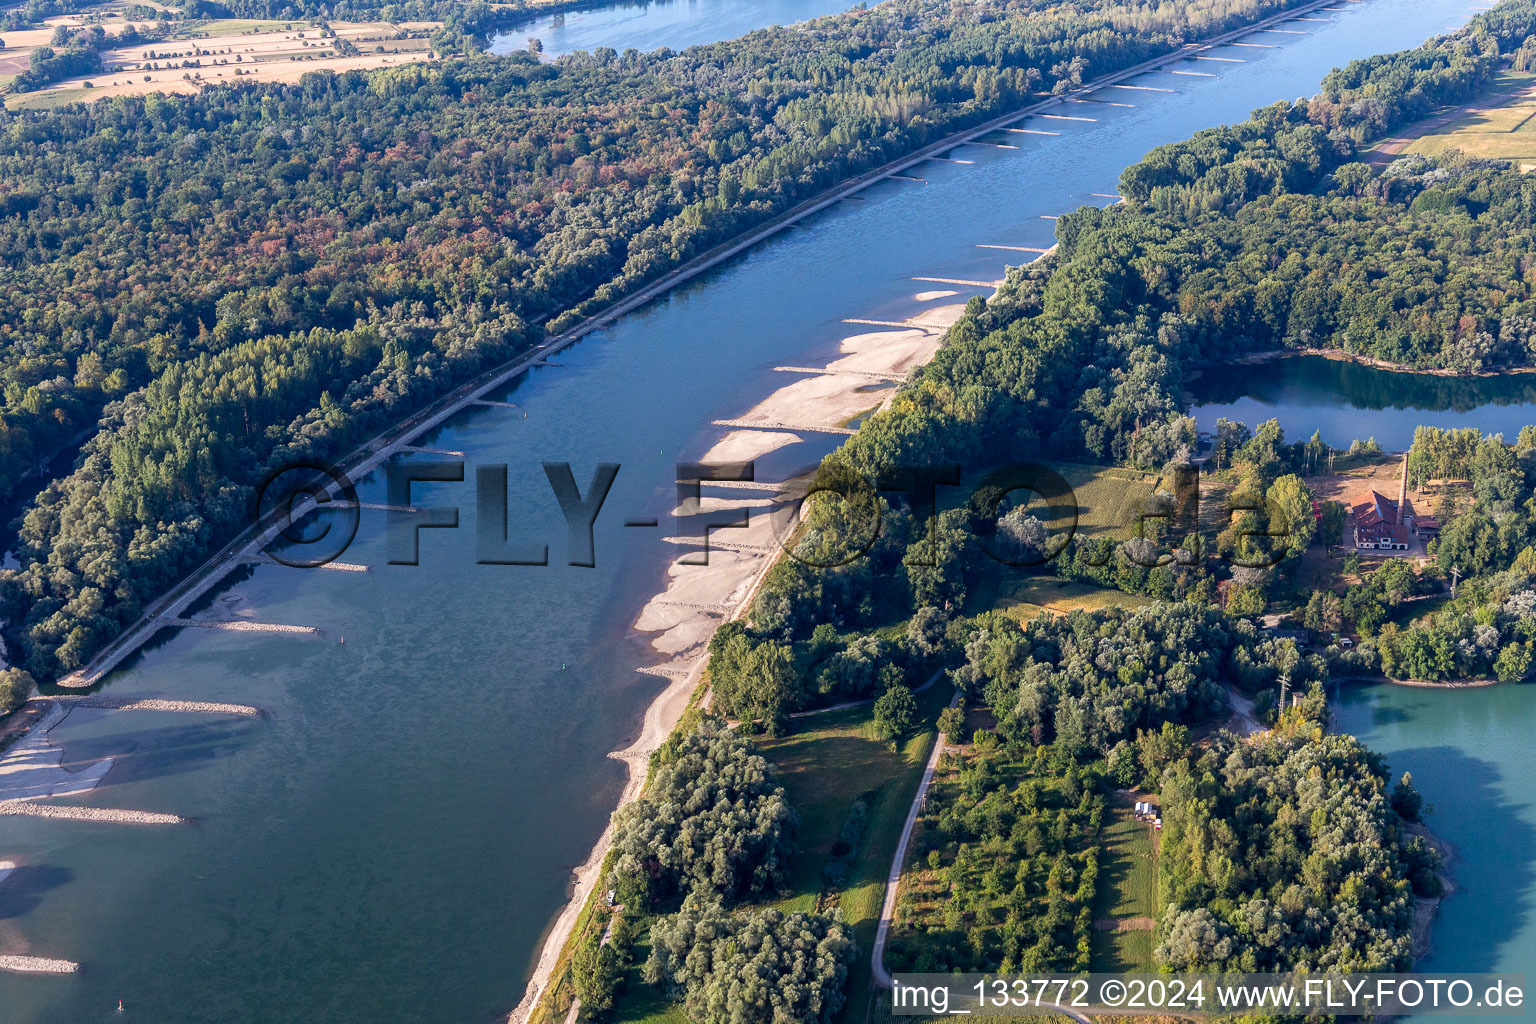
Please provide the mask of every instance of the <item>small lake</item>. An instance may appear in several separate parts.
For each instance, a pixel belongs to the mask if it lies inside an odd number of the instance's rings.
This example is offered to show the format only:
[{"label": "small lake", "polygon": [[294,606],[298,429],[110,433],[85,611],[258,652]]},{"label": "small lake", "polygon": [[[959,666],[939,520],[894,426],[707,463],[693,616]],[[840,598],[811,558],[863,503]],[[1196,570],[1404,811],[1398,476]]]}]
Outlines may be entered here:
[{"label": "small lake", "polygon": [[1447,377],[1391,371],[1319,356],[1290,356],[1260,363],[1207,368],[1187,385],[1195,401],[1191,412],[1203,432],[1214,431],[1218,418],[1240,421],[1253,428],[1272,418],[1278,418],[1288,440],[1303,440],[1320,430],[1323,440],[1337,448],[1347,448],[1351,440],[1375,437],[1384,449],[1399,450],[1410,447],[1416,426],[1477,427],[1486,434],[1501,433],[1512,443],[1522,426],[1536,422],[1536,374],[1510,374],[1493,377]]},{"label": "small lake", "polygon": [[576,10],[538,16],[509,25],[490,39],[490,52],[504,54],[526,48],[529,37],[540,39],[546,59],[600,46],[649,52],[665,47],[674,50],[731,39],[769,25],[787,25],[851,9],[855,0],[757,0],[749,4],[723,0],[650,0],[590,10]]},{"label": "small lake", "polygon": [[[1504,685],[1477,689],[1433,690],[1382,684],[1341,686],[1335,703],[1336,727],[1353,734],[1388,761],[1394,778],[1408,770],[1433,811],[1426,819],[1431,830],[1455,845],[1451,874],[1458,891],[1442,903],[1432,933],[1432,952],[1414,966],[1416,971],[1500,972],[1529,970],[1536,958],[1532,911],[1536,903],[1536,879],[1530,852],[1536,845],[1536,763],[1530,755],[1530,738],[1536,730],[1536,684]],[[1416,1019],[1446,1023],[1462,1019],[1438,1015]]]}]

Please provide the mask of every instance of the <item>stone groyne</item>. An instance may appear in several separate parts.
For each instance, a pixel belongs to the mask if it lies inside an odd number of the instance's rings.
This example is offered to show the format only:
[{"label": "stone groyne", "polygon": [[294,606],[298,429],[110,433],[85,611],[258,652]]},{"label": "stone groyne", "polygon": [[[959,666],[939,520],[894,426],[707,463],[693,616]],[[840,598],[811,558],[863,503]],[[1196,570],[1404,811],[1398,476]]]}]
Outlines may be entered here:
[{"label": "stone groyne", "polygon": [[189,627],[240,632],[261,632],[284,633],[317,636],[321,635],[321,630],[316,627],[260,622],[245,620],[212,620],[177,618],[169,618],[162,621],[164,625],[178,627]]},{"label": "stone groyne", "polygon": [[26,800],[0,800],[0,816],[27,816],[80,821],[125,824],[186,824],[189,820],[176,815],[154,812],[41,804]]},{"label": "stone groyne", "polygon": [[15,955],[0,955],[0,970],[22,973],[68,974],[79,972],[80,964],[67,960]]},{"label": "stone groyne", "polygon": [[248,716],[262,716],[262,709],[251,706],[225,703],[188,701],[149,698],[117,697],[98,695],[85,697],[64,695],[53,699],[58,702],[81,707],[117,710],[141,710],[186,713],[203,713]]}]

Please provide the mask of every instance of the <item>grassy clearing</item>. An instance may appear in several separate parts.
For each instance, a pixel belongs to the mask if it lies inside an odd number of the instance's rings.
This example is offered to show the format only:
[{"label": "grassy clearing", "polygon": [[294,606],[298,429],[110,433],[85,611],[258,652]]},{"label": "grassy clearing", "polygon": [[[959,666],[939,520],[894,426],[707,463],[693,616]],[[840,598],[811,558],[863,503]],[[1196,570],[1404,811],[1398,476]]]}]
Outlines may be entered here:
[{"label": "grassy clearing", "polygon": [[[1046,611],[1062,615],[1074,610],[1094,610],[1109,607],[1141,607],[1154,599],[1120,592],[1085,583],[1027,574],[1025,570],[1000,564],[990,565],[973,585],[966,602],[967,615],[990,610],[1002,611],[1024,621]],[[1075,536],[1127,540],[1135,536],[1137,521],[1145,502],[1156,492],[1160,479],[1157,475],[1126,468],[1066,463],[1050,465],[1070,485],[1077,510]],[[1037,499],[1030,505],[1032,513],[1040,517],[1058,543],[1072,525],[1070,515],[1050,515],[1054,508]],[[1024,498],[1024,491],[1012,496]]]},{"label": "grassy clearing", "polygon": [[1530,161],[1536,158],[1536,132],[1518,132],[1507,134],[1465,134],[1429,136],[1418,140],[1409,147],[1409,152],[1435,156],[1457,151],[1480,158]]},{"label": "grassy clearing", "polygon": [[1154,943],[1152,930],[1095,932],[1093,950],[1093,970],[1108,973],[1158,973],[1153,958]]},{"label": "grassy clearing", "polygon": [[[1077,531],[1085,536],[1104,536],[1122,540],[1131,538],[1142,503],[1156,491],[1158,475],[1121,467],[1110,467],[1065,463],[1051,466],[1063,476],[1074,491],[1078,508]],[[1066,521],[1046,521],[1053,530],[1065,526]]]},{"label": "grassy clearing", "polygon": [[798,720],[796,734],[762,743],[763,753],[778,766],[791,803],[800,813],[799,852],[791,876],[791,895],[779,904],[786,910],[809,910],[832,902],[821,894],[822,872],[854,800],[866,795],[869,813],[862,843],[854,856],[846,885],[835,900],[845,922],[853,928],[860,954],[850,974],[847,1000],[841,1019],[861,1022],[871,995],[870,955],[884,894],[886,880],[900,832],[935,737],[933,723],[952,695],[942,682],[917,695],[919,718],[925,728],[896,751],[868,736],[869,707],[859,707]]},{"label": "grassy clearing", "polygon": [[[1097,610],[1110,607],[1137,608],[1156,602],[1151,596],[1130,594],[1083,582],[1047,577],[1034,576],[1014,579],[1004,578],[995,580],[984,607],[1003,612],[1021,621],[1028,621],[1044,611],[1063,615],[1076,610]],[[978,586],[978,593],[985,589]]]},{"label": "grassy clearing", "polygon": [[1416,620],[1428,617],[1443,609],[1452,599],[1448,591],[1427,596],[1414,600],[1405,601],[1389,612],[1387,622],[1406,628]]},{"label": "grassy clearing", "polygon": [[1458,150],[1474,156],[1505,159],[1536,158],[1536,89],[1536,73],[1507,71],[1500,74],[1489,92],[1467,108],[1463,117],[1420,137],[1407,147],[1406,152],[1428,155],[1438,155]]},{"label": "grassy clearing", "polygon": [[689,1024],[690,1020],[681,1005],[670,1002],[660,989],[646,984],[642,977],[642,969],[650,953],[647,925],[633,949],[634,963],[626,973],[623,987],[608,1018],[612,1021],[622,1021],[631,1024]]},{"label": "grassy clearing", "polygon": [[[1099,883],[1095,896],[1094,918],[1096,922],[1127,918],[1157,918],[1157,881],[1154,843],[1150,825],[1135,820],[1125,798],[1119,798],[1114,803],[1103,831]],[[1154,972],[1152,932],[1148,930],[1101,930],[1096,927],[1092,938],[1091,969],[1100,972]]]}]

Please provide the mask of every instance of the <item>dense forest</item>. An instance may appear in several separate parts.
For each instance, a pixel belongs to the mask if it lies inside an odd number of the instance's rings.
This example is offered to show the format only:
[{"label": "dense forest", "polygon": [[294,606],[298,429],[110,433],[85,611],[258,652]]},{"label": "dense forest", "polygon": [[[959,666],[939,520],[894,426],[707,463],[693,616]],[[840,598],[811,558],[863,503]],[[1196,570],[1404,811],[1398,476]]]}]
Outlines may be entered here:
[{"label": "dense forest", "polygon": [[716,903],[689,900],[678,913],[657,924],[651,931],[651,953],[643,969],[646,982],[661,985],[681,1002],[695,1021],[737,1024],[829,1024],[844,1006],[846,977],[856,951],[848,927],[824,915],[785,912],[772,908],[733,915]]},{"label": "dense forest", "polygon": [[81,432],[93,433],[76,472],[48,485],[23,523],[17,553],[23,568],[0,579],[3,611],[27,667],[44,677],[77,667],[215,543],[243,525],[251,484],[270,468],[298,458],[335,458],[368,433],[717,243],[844,177],[1055,88],[1132,64],[1285,5],[1266,0],[1061,8],[1030,0],[955,7],[932,0],[897,0],[865,10],[684,52],[574,54],[550,66],[527,54],[305,78],[295,85],[213,86],[194,96],[123,97],[46,112],[0,112],[0,242],[6,287],[0,297],[0,500],[7,500],[27,470]]},{"label": "dense forest", "polygon": [[1414,895],[1438,895],[1437,860],[1421,839],[1405,835],[1403,819],[1388,795],[1386,773],[1379,760],[1351,737],[1302,731],[1296,734],[1274,733],[1254,743],[1225,737],[1171,766],[1162,780],[1163,839],[1159,863],[1160,903],[1170,909],[1159,925],[1158,961],[1179,970],[1282,971],[1297,969],[1381,972],[1409,970],[1412,962],[1410,933]]},{"label": "dense forest", "polygon": [[620,811],[615,820],[613,880],[624,902],[648,908],[667,906],[686,894],[699,893],[725,898],[773,891],[782,884],[793,850],[797,819],[777,782],[774,770],[748,743],[714,719],[704,719],[656,762],[644,797]]},{"label": "dense forest", "polygon": [[1023,624],[1001,615],[994,616],[966,646],[966,663],[956,674],[958,683],[982,697],[998,718],[998,732],[1007,738],[1026,738],[1034,744],[1055,743],[1068,750],[1106,752],[1140,728],[1158,728],[1165,722],[1197,722],[1226,706],[1220,678],[1234,640],[1218,610],[1191,604],[1159,604],[1133,612],[1113,608],[1096,613],[1076,612],[1060,618],[1040,617]]}]

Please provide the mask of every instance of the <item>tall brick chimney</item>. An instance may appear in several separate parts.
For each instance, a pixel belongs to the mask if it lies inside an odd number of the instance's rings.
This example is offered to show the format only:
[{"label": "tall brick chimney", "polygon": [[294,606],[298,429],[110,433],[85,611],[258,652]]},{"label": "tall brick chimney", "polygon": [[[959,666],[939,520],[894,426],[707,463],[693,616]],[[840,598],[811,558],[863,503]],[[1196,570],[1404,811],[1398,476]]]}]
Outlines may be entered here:
[{"label": "tall brick chimney", "polygon": [[1404,452],[1402,462],[1400,489],[1396,514],[1396,525],[1400,526],[1404,525],[1406,504],[1408,499],[1408,464],[1409,454]]}]

